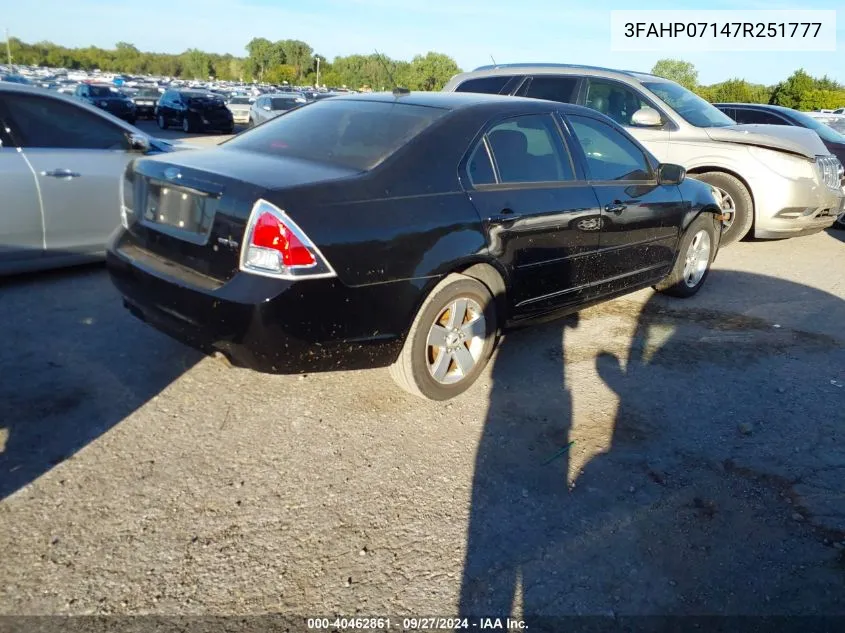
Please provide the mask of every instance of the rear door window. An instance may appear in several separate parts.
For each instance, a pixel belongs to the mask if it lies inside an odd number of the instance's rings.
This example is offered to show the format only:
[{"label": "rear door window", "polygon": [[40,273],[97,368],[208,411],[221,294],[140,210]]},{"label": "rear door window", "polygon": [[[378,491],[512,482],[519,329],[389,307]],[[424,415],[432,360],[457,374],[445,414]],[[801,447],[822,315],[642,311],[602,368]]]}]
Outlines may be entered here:
[{"label": "rear door window", "polygon": [[363,171],[371,169],[398,150],[406,143],[450,111],[444,109],[421,106],[399,102],[380,102],[334,98],[310,103],[307,107],[298,108],[223,142],[221,147],[328,163]]},{"label": "rear door window", "polygon": [[571,161],[565,148],[556,124],[552,116],[548,114],[537,114],[514,117],[495,125],[485,135],[499,174],[499,182],[506,184],[515,183],[570,181],[575,179]]},{"label": "rear door window", "polygon": [[457,92],[467,92],[493,94],[500,94],[512,77],[509,75],[492,76],[475,78],[462,82],[455,90]]},{"label": "rear door window", "polygon": [[790,123],[774,113],[753,109],[737,108],[734,120],[741,124],[762,124],[789,125]]},{"label": "rear door window", "polygon": [[579,82],[579,78],[548,75],[532,76],[529,81],[524,84],[518,94],[525,97],[555,101],[565,103],[574,103],[577,99],[577,89]]}]

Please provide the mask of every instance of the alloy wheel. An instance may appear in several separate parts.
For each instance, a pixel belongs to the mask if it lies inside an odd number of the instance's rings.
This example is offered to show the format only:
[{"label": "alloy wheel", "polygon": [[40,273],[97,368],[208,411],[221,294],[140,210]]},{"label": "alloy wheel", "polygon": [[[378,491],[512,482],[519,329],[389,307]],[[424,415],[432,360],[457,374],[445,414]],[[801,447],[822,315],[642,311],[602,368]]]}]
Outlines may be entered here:
[{"label": "alloy wheel", "polygon": [[694,236],[688,248],[685,258],[685,263],[683,273],[684,282],[688,287],[693,288],[700,283],[706,272],[710,262],[711,244],[710,236],[706,230],[699,230]]},{"label": "alloy wheel", "polygon": [[484,349],[487,332],[487,326],[482,308],[475,300],[465,297],[461,297],[454,300],[440,311],[429,331],[426,344],[426,359],[429,371],[433,379],[443,385],[455,384],[468,376],[480,359]]}]

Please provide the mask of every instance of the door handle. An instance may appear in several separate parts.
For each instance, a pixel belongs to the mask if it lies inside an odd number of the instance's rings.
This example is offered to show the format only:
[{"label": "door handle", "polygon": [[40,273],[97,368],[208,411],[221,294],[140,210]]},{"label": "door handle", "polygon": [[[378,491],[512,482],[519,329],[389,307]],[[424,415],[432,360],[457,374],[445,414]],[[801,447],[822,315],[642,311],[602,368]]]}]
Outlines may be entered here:
[{"label": "door handle", "polygon": [[627,205],[618,200],[616,200],[611,203],[605,206],[605,211],[609,213],[615,213],[617,214],[623,212],[627,207]]},{"label": "door handle", "polygon": [[506,208],[500,211],[498,215],[491,217],[490,221],[503,226],[510,226],[518,220],[522,218],[522,216],[514,213],[512,209]]},{"label": "door handle", "polygon": [[81,174],[67,169],[57,169],[50,171],[45,171],[39,172],[43,176],[68,179],[82,176]]}]

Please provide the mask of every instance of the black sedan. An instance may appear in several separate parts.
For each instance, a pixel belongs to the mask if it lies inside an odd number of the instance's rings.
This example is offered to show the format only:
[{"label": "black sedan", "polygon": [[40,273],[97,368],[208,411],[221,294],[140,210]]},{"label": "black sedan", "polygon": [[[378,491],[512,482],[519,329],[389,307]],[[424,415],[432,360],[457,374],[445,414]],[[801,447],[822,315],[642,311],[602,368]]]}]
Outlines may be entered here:
[{"label": "black sedan", "polygon": [[334,97],[305,105],[209,149],[135,160],[125,171],[121,225],[108,247],[110,275],[131,313],[180,340],[208,352],[222,352],[234,365],[281,373],[391,366],[395,380],[412,393],[438,401],[464,391],[482,372],[502,329],[575,311],[584,306],[650,286],[674,296],[688,297],[700,290],[721,242],[719,207],[709,185],[686,178],[682,167],[659,163],[620,126],[593,110],[546,101],[467,93],[382,93]]}]

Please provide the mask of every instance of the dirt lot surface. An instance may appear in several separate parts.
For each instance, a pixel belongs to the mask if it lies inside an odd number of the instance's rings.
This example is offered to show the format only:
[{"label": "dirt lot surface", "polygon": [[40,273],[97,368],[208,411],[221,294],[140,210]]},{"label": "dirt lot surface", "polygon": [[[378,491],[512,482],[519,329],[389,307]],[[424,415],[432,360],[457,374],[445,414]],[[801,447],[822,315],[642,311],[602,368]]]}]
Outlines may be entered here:
[{"label": "dirt lot surface", "polygon": [[385,369],[288,377],[259,375],[200,356],[129,316],[100,265],[0,281],[0,317],[6,341],[0,355],[0,610],[1,614],[335,614],[452,615],[565,614],[845,614],[845,232],[831,232],[783,242],[740,243],[721,252],[705,289],[691,300],[672,300],[645,291],[593,308],[574,318],[507,335],[479,385],[449,404],[427,403],[398,390]]}]

